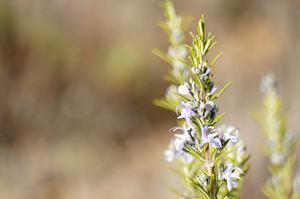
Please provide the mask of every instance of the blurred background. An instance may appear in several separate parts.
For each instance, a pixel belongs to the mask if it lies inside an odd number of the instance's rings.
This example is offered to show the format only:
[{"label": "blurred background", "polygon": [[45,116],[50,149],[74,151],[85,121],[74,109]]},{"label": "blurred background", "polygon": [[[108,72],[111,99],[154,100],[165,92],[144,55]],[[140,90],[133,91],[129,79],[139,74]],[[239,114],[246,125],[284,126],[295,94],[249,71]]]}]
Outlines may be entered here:
[{"label": "blurred background", "polygon": [[[15,199],[131,199],[176,198],[169,188],[178,184],[178,178],[169,171],[169,166],[164,160],[163,153],[172,135],[167,131],[175,125],[175,114],[152,105],[152,100],[163,96],[167,85],[162,79],[170,67],[151,53],[151,49],[157,47],[166,50],[168,46],[167,38],[157,24],[163,17],[158,0],[1,0],[0,5],[0,198]],[[289,129],[300,135],[299,113],[300,79],[298,75],[300,71],[300,1],[294,0],[175,0],[176,8],[180,14],[193,16],[193,22],[190,30],[194,30],[199,16],[204,13],[210,31],[214,32],[218,41],[217,49],[224,52],[214,71],[217,83],[220,87],[228,81],[233,81],[231,88],[224,94],[219,102],[220,108],[226,112],[225,123],[238,126],[251,154],[251,168],[244,185],[241,198],[263,198],[259,188],[267,178],[267,162],[262,153],[263,137],[254,116],[260,108],[262,96],[258,88],[261,77],[269,71],[273,71],[280,81],[280,92],[283,97],[289,118]]]}]

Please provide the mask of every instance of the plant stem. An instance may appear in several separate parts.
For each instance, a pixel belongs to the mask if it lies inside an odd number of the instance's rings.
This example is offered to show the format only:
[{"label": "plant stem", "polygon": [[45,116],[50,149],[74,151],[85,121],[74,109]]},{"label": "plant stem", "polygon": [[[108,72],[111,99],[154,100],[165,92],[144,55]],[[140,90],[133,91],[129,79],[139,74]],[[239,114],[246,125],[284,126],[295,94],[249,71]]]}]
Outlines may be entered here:
[{"label": "plant stem", "polygon": [[206,164],[208,175],[212,181],[211,183],[210,194],[209,194],[211,199],[217,199],[216,193],[215,180],[215,175],[213,171],[213,166],[211,162],[210,153],[210,146],[209,148],[206,152],[205,156],[206,160]]}]

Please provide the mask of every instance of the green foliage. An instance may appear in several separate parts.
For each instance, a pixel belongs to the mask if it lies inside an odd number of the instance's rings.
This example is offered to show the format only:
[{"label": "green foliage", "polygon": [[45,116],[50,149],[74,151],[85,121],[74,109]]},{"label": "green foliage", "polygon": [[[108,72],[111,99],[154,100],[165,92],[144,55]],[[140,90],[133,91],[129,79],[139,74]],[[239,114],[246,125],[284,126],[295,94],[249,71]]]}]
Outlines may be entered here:
[{"label": "green foliage", "polygon": [[[153,50],[153,53],[172,66],[172,68],[166,78],[171,84],[166,93],[165,98],[155,100],[153,104],[175,112],[178,116],[180,126],[172,130],[181,130],[183,134],[176,134],[175,139],[171,142],[170,149],[165,152],[171,161],[175,158],[181,171],[179,174],[182,178],[186,188],[185,192],[175,191],[180,198],[202,198],[206,199],[227,198],[237,198],[242,184],[242,179],[248,169],[247,161],[250,157],[246,154],[243,142],[239,140],[238,130],[232,127],[216,127],[225,114],[219,113],[219,109],[216,105],[214,101],[230,86],[231,82],[218,91],[213,80],[212,68],[222,53],[217,54],[211,61],[206,57],[210,51],[216,44],[215,37],[212,33],[206,33],[205,26],[204,15],[199,20],[196,34],[190,33],[192,39],[192,43],[188,45],[184,43],[184,34],[189,23],[187,18],[177,15],[171,1],[167,0],[162,5],[165,14],[166,20],[159,24],[167,34],[169,38],[170,47],[167,53],[157,49]],[[183,144],[182,150],[180,147],[182,142]]]},{"label": "green foliage", "polygon": [[262,112],[259,118],[260,122],[262,126],[266,136],[267,142],[265,146],[265,151],[267,155],[270,159],[270,168],[269,168],[271,175],[263,190],[264,194],[271,199],[290,199],[299,198],[299,193],[294,186],[294,179],[295,159],[296,161],[295,153],[296,141],[292,134],[287,132],[286,127],[286,115],[282,111],[282,101],[278,94],[275,86],[275,82],[273,76],[269,75],[264,78],[262,85],[262,89],[265,94],[263,101],[263,105]]}]

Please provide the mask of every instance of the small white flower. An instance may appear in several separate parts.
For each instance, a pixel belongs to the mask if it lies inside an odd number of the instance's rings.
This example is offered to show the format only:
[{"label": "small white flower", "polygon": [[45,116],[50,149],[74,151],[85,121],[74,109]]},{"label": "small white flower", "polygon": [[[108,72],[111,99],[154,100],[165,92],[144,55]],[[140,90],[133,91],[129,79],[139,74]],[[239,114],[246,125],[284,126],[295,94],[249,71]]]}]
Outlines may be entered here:
[{"label": "small white flower", "polygon": [[175,59],[172,64],[174,68],[174,74],[180,74],[180,70],[181,72],[184,68],[184,65],[180,60],[176,59]]},{"label": "small white flower", "polygon": [[213,101],[209,101],[204,104],[203,102],[200,103],[199,110],[200,114],[202,117],[203,118],[209,117],[207,116],[212,113],[217,111],[215,103]]},{"label": "small white flower", "polygon": [[192,67],[191,70],[193,74],[198,74],[196,75],[200,74],[201,71],[200,68],[196,67]]},{"label": "small white flower", "polygon": [[173,94],[176,93],[177,93],[177,86],[175,85],[171,85],[167,88],[166,93],[165,95],[167,99],[171,99],[175,100],[178,98]]},{"label": "small white flower", "polygon": [[236,128],[232,126],[226,126],[224,125],[220,127],[217,130],[220,132],[222,140],[227,141],[229,140],[231,143],[236,144],[238,143],[240,139],[239,134],[239,129]]},{"label": "small white flower", "polygon": [[243,142],[241,140],[237,143],[236,158],[236,159],[238,163],[242,162],[245,154],[246,148]]},{"label": "small white flower", "polygon": [[165,150],[164,155],[167,162],[172,162],[179,159],[186,163],[190,163],[195,159],[192,156],[187,153],[186,154],[183,150],[177,151],[175,148],[174,140],[172,139],[167,150]]},{"label": "small white flower", "polygon": [[260,86],[260,90],[264,93],[266,93],[272,90],[273,91],[275,91],[276,83],[275,79],[273,74],[267,74],[263,79]]},{"label": "small white flower", "polygon": [[196,135],[195,131],[192,127],[185,125],[182,127],[176,127],[170,130],[173,131],[179,130],[183,133],[179,134],[175,134],[174,144],[175,148],[177,151],[181,151],[185,146],[185,144],[188,144],[193,145],[195,140],[195,135]]},{"label": "small white flower", "polygon": [[197,181],[201,184],[204,189],[207,189],[207,179],[208,179],[206,175],[202,174],[196,177]]},{"label": "small white flower", "polygon": [[271,156],[270,159],[272,164],[275,165],[279,165],[283,164],[286,158],[285,155],[281,154],[283,153],[278,153],[274,152]]},{"label": "small white flower", "polygon": [[227,127],[225,132],[224,134],[225,140],[229,140],[234,143],[237,143],[239,140],[239,129],[236,128],[232,126],[228,126],[230,127]]},{"label": "small white flower", "polygon": [[182,150],[185,146],[186,141],[187,143],[186,138],[188,138],[184,135],[178,135],[177,139],[176,137],[174,141],[175,150],[178,151]]},{"label": "small white flower", "polygon": [[228,191],[231,191],[233,188],[238,187],[238,182],[236,181],[240,179],[240,175],[243,173],[241,169],[238,167],[233,166],[233,164],[229,163],[231,164],[227,164],[226,168],[222,175],[221,179],[222,179],[226,180],[227,186]]},{"label": "small white flower", "polygon": [[174,38],[175,38],[177,42],[179,42],[183,39],[183,35],[182,31],[178,28],[173,28],[172,30],[172,34]]},{"label": "small white flower", "polygon": [[181,102],[181,103],[177,108],[177,110],[180,110],[180,115],[176,118],[181,119],[185,119],[186,121],[190,121],[191,117],[195,115],[195,113],[193,109],[193,105],[192,102]]},{"label": "small white flower", "polygon": [[178,93],[182,95],[189,95],[190,93],[189,88],[189,84],[185,82],[184,84],[179,86],[178,89]]},{"label": "small white flower", "polygon": [[188,51],[186,47],[182,45],[176,48],[172,47],[169,47],[167,55],[168,54],[171,58],[173,63],[172,64],[174,68],[174,71],[172,71],[176,74],[180,73],[181,70],[182,72],[185,68],[184,63],[183,65],[182,60],[188,55]]},{"label": "small white flower", "polygon": [[206,82],[211,74],[211,69],[206,67],[202,67],[201,71],[203,72],[203,73],[200,78],[202,80],[200,81]]},{"label": "small white flower", "polygon": [[217,87],[213,85],[210,89],[210,91],[206,94],[209,96],[210,96],[214,95],[217,90]]},{"label": "small white flower", "polygon": [[173,58],[175,59],[179,59],[177,58],[181,59],[187,56],[188,55],[188,51],[186,47],[184,46],[180,46],[177,48],[170,47],[168,50],[168,55]]},{"label": "small white flower", "polygon": [[167,162],[173,162],[176,158],[176,151],[172,149],[167,149],[166,151],[165,149],[164,155]]},{"label": "small white flower", "polygon": [[205,126],[201,129],[202,137],[202,144],[204,144],[208,143],[214,148],[221,148],[222,146],[221,140],[218,137],[219,133],[215,131],[214,133],[214,128],[212,127]]}]

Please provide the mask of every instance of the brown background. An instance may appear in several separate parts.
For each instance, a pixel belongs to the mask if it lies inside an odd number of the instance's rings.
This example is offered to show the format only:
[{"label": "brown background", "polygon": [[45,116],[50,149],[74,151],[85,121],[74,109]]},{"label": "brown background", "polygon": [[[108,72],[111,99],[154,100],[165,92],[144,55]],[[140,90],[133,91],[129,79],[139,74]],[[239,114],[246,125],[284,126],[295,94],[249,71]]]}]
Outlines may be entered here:
[{"label": "brown background", "polygon": [[[157,22],[163,18],[158,0],[1,0],[0,5],[0,198],[15,199],[131,199],[176,198],[170,191],[170,187],[177,186],[178,179],[170,173],[162,154],[172,136],[167,131],[175,125],[175,115],[152,105],[152,99],[163,96],[167,85],[162,78],[169,68],[166,64],[151,54],[151,48],[158,47],[166,50],[168,45],[165,34],[156,26]],[[219,102],[221,109],[226,112],[225,123],[238,126],[251,154],[251,168],[244,185],[241,199],[263,198],[259,188],[267,178],[267,162],[262,154],[263,138],[259,126],[253,117],[260,108],[261,95],[258,89],[259,81],[264,74],[272,70],[280,81],[280,90],[289,118],[289,129],[299,134],[299,91],[300,15],[300,2],[294,0],[175,0],[178,13],[192,16],[194,20],[191,27],[194,31],[198,17],[204,12],[209,30],[215,33],[218,41],[217,48],[225,53],[214,70],[217,83],[220,87],[228,81],[233,81],[232,87],[224,94]]]}]

